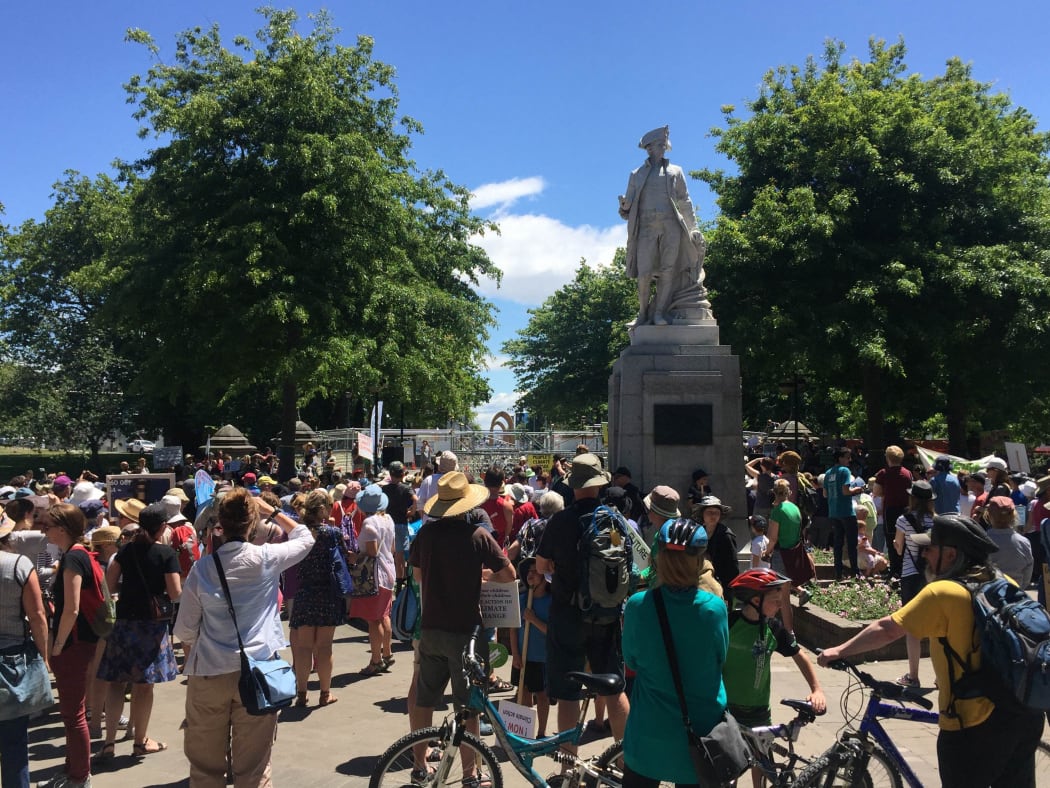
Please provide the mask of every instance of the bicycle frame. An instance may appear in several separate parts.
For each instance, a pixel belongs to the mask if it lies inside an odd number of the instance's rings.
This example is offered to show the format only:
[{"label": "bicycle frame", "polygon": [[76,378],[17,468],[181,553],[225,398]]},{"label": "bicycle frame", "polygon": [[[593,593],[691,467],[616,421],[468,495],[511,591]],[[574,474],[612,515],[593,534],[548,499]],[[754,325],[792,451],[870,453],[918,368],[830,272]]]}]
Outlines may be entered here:
[{"label": "bicycle frame", "polygon": [[896,719],[924,723],[938,723],[939,717],[938,712],[884,702],[874,692],[870,697],[858,731],[842,738],[855,740],[864,750],[865,761],[869,750],[866,746],[866,738],[870,737],[878,744],[899,771],[907,784],[916,788],[921,788],[922,783],[903,757],[882,725],[879,719]]},{"label": "bicycle frame", "polygon": [[[794,744],[798,739],[799,732],[806,723],[797,716],[792,722],[774,725],[751,728],[742,727],[741,731],[754,760],[754,765],[760,769],[774,787],[783,784],[784,774],[793,774],[796,763],[807,760],[794,751]],[[787,759],[786,763],[778,764],[773,758],[774,753]],[[787,747],[779,744],[778,740],[788,741]]]}]

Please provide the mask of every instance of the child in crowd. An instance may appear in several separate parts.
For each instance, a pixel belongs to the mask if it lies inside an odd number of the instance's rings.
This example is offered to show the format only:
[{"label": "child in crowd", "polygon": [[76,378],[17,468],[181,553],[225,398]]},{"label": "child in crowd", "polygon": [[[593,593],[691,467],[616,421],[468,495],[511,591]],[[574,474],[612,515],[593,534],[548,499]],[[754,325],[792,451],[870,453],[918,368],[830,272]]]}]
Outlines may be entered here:
[{"label": "child in crowd", "polygon": [[751,569],[767,569],[771,568],[770,562],[763,560],[762,556],[768,548],[769,544],[769,540],[766,535],[768,524],[766,518],[760,515],[756,515],[751,518]]},{"label": "child in crowd", "polygon": [[[526,589],[519,595],[523,624],[516,636],[511,638],[512,672],[512,684],[519,685],[523,681],[526,691],[523,698],[523,706],[537,706],[537,737],[544,737],[549,714],[550,704],[545,688],[546,680],[546,636],[551,604],[548,582],[544,576],[535,570],[535,558],[525,558],[518,567],[519,577],[526,581]],[[526,651],[524,640],[526,624],[530,624]],[[527,606],[530,589],[532,593],[531,607]]]},{"label": "child in crowd", "polygon": [[866,520],[862,519],[861,510],[858,507],[858,555],[863,575],[867,577],[882,573],[888,569],[888,562],[884,555],[872,546],[868,536]]},{"label": "child in crowd", "polygon": [[[740,609],[730,612],[728,650],[723,669],[723,677],[729,709],[740,724],[747,727],[771,725],[771,656],[774,651],[792,658],[810,687],[811,692],[807,699],[819,715],[826,709],[826,700],[812,663],[801,650],[792,632],[784,628],[777,616],[781,606],[782,596],[781,590],[791,580],[769,569],[752,569],[742,573],[730,582],[729,589],[733,597],[743,603]],[[762,772],[756,768],[752,770],[753,786],[760,788],[763,780]]]}]

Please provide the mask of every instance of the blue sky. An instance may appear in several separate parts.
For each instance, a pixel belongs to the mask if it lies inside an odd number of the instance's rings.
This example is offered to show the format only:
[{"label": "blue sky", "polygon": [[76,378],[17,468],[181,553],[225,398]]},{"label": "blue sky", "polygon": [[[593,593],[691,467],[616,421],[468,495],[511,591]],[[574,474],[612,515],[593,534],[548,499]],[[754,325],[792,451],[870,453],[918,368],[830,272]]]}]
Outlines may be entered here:
[{"label": "blue sky", "polygon": [[[645,158],[636,141],[649,128],[670,124],[673,161],[687,169],[731,166],[716,153],[708,130],[722,122],[721,106],[753,99],[766,69],[820,55],[828,37],[845,41],[850,56],[866,59],[868,39],[905,37],[909,69],[929,77],[941,72],[949,56],[973,63],[976,78],[990,82],[1035,114],[1044,130],[1050,117],[1046,52],[1050,50],[1050,6],[1043,0],[990,4],[963,0],[775,3],[745,0],[729,3],[671,0],[650,4],[623,1],[431,2],[339,0],[326,5],[347,44],[363,33],[375,38],[375,57],[396,67],[402,112],[422,122],[426,132],[415,139],[414,157],[421,168],[440,169],[475,192],[475,211],[500,223],[501,235],[479,240],[504,273],[502,287],[482,287],[501,311],[491,344],[493,401],[478,411],[479,424],[487,428],[493,412],[514,406],[514,379],[503,366],[499,346],[527,324],[527,311],[569,280],[580,259],[607,263],[627,235],[615,207],[629,172]],[[9,225],[44,216],[53,183],[69,168],[90,175],[108,171],[114,158],[135,159],[151,141],[139,139],[122,84],[149,68],[148,52],[123,40],[127,27],[147,29],[169,58],[177,31],[217,23],[228,41],[235,34],[252,35],[259,25],[254,3],[228,0],[31,2],[9,2],[0,31],[0,64],[5,112],[0,127],[0,198]],[[717,209],[708,188],[696,181],[690,190],[702,219],[710,220]],[[321,4],[295,4],[303,18]]]}]

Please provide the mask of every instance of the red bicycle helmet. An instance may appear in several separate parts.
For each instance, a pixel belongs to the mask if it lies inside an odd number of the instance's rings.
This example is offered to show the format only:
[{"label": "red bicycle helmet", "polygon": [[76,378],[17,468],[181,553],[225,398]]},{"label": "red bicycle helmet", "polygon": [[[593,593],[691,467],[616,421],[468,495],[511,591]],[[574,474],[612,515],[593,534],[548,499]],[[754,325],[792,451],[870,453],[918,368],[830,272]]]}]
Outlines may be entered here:
[{"label": "red bicycle helmet", "polygon": [[729,583],[729,587],[734,596],[745,600],[757,595],[761,595],[769,591],[778,589],[791,582],[790,579],[770,569],[752,569],[741,573]]}]

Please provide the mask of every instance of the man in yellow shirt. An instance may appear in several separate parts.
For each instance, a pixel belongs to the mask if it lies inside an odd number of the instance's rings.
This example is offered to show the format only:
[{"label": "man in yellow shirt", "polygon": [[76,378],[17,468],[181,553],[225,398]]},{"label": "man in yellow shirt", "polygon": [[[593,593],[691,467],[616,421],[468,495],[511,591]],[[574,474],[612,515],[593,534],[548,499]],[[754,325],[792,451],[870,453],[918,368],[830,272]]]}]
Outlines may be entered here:
[{"label": "man in yellow shirt", "polygon": [[908,635],[931,640],[931,659],[939,690],[938,766],[943,787],[949,788],[1035,788],[1034,755],[1043,727],[1043,714],[1011,703],[994,703],[989,697],[956,697],[952,677],[958,678],[962,669],[955,663],[950,670],[948,656],[939,639],[944,637],[950,646],[973,671],[980,667],[980,654],[970,591],[960,582],[983,583],[997,574],[987,557],[998,549],[982,528],[969,518],[953,514],[935,516],[930,531],[911,538],[925,553],[927,584],[905,607],[873,623],[845,643],[824,651],[817,660],[823,666],[838,659],[866,652]]}]

